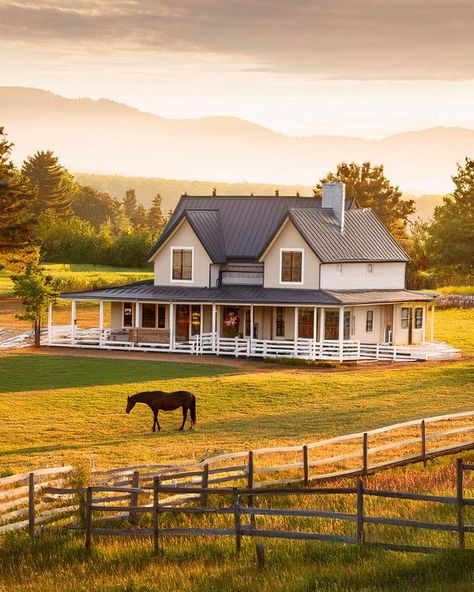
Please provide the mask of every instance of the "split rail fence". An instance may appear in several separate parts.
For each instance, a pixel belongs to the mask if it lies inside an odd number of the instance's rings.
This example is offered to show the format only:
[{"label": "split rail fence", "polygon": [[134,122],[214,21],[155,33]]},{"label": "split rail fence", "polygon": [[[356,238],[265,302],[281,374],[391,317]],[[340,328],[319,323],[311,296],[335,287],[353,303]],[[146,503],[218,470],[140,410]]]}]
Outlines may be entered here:
[{"label": "split rail fence", "polygon": [[[85,547],[90,550],[95,536],[127,536],[151,538],[154,552],[158,552],[163,537],[223,536],[234,537],[236,550],[240,550],[243,537],[309,540],[355,544],[376,544],[391,550],[429,553],[456,546],[461,549],[466,549],[466,533],[474,533],[474,524],[466,524],[465,509],[474,505],[474,499],[464,495],[464,475],[474,470],[474,464],[465,463],[458,458],[456,470],[456,496],[444,496],[371,489],[364,486],[363,481],[359,479],[356,487],[348,488],[275,489],[223,488],[187,488],[163,485],[159,476],[154,477],[152,485],[138,487],[89,487],[85,489]],[[383,502],[378,510],[388,510],[395,500],[407,500],[425,504],[425,509],[431,517],[433,505],[450,505],[456,509],[454,523],[389,517],[372,515],[365,507],[367,500],[378,497]],[[320,502],[329,498],[337,508],[336,498],[342,496],[346,500],[351,499],[355,512],[336,512],[323,509],[293,507],[271,507],[268,501],[276,498],[287,499],[291,497],[310,496]],[[424,545],[416,542],[416,533],[421,530],[453,534],[457,539],[455,545]],[[378,539],[377,535],[368,537],[368,528],[374,525],[403,529],[402,540],[415,539],[414,544],[398,543]],[[197,494],[199,506],[176,507],[163,500],[162,495],[179,494],[184,492]],[[210,516],[227,519],[227,524],[215,526],[183,526],[182,517],[193,515],[202,522]],[[269,519],[291,519],[286,528],[263,524]],[[291,528],[291,520],[305,518],[305,530],[295,530]],[[170,514],[178,516],[178,525],[163,524]],[[117,503],[122,499],[132,499],[132,504],[125,507]],[[353,527],[339,529],[334,524],[350,523]],[[145,526],[139,526],[139,515],[147,518]],[[151,498],[151,503],[139,504],[138,499]],[[127,524],[118,521],[125,511]],[[266,500],[266,507],[259,507],[259,500]],[[319,530],[314,529],[314,519],[318,520]],[[213,508],[209,503],[210,499],[219,504]],[[108,520],[113,520],[115,524],[107,528]],[[114,514],[107,520],[106,514]]]}]

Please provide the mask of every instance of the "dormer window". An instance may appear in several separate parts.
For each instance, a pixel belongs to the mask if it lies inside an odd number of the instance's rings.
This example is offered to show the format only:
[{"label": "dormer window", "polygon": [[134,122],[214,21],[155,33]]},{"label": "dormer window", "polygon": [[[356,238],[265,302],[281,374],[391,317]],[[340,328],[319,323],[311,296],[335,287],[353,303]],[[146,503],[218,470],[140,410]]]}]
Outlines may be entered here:
[{"label": "dormer window", "polygon": [[280,283],[303,284],[303,249],[280,249],[281,276]]},{"label": "dormer window", "polygon": [[184,248],[178,247],[171,247],[171,281],[181,281],[192,282],[193,278],[193,247],[188,247]]}]

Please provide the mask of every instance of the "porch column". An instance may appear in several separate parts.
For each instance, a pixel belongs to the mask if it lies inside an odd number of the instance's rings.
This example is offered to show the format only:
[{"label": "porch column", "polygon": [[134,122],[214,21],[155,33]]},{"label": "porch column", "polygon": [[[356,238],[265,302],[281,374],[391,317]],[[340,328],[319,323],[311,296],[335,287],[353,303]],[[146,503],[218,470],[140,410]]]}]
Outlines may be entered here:
[{"label": "porch column", "polygon": [[71,317],[70,338],[70,343],[73,344],[75,343],[76,333],[76,326],[77,322],[76,315],[76,300],[72,300],[71,303]]},{"label": "porch column", "polygon": [[101,299],[99,302],[99,347],[102,347],[103,343],[103,339],[104,319],[104,303]]},{"label": "porch column", "polygon": [[216,308],[216,304],[212,302],[211,321],[212,343],[212,351],[215,352],[216,348],[216,315],[217,313]]},{"label": "porch column", "polygon": [[344,307],[340,307],[339,312],[339,335],[338,333],[339,341],[339,358],[342,363],[343,359],[343,352],[344,330]]},{"label": "porch column", "polygon": [[171,352],[174,348],[174,340],[175,328],[174,311],[175,313],[174,305],[171,301],[169,304],[169,348]]},{"label": "porch column", "polygon": [[135,320],[134,327],[138,329],[140,325],[139,326],[140,316],[140,305],[138,301],[135,304]]},{"label": "porch column", "polygon": [[312,359],[315,359],[316,355],[316,351],[317,331],[317,307],[313,307],[313,334],[312,355]]},{"label": "porch column", "polygon": [[52,322],[53,308],[53,304],[49,302],[48,311],[48,333],[47,331],[48,345],[52,344],[51,343],[52,333]]},{"label": "porch column", "polygon": [[299,308],[296,306],[294,310],[294,356],[297,357],[298,351],[297,343],[298,337],[298,316]]},{"label": "porch column", "polygon": [[431,325],[430,338],[431,342],[434,342],[434,338],[435,320],[435,306],[433,303],[431,311]]},{"label": "porch column", "polygon": [[204,312],[203,304],[201,304],[200,307],[200,325],[199,334],[202,339],[203,329],[203,310]]},{"label": "porch column", "polygon": [[320,311],[319,338],[321,343],[324,341],[325,337],[325,309],[321,306]]},{"label": "porch column", "polygon": [[250,327],[249,346],[250,352],[252,352],[253,331],[254,323],[254,308],[252,304],[250,306]]}]

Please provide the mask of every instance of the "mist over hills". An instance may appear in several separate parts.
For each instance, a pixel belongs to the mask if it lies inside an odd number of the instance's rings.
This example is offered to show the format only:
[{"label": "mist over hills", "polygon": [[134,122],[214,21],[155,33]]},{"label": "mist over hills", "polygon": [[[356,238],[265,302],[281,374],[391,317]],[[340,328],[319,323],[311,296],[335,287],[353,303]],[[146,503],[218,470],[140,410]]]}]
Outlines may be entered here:
[{"label": "mist over hills", "polygon": [[57,153],[66,167],[72,171],[154,178],[207,180],[212,179],[212,183],[235,182],[263,183],[275,188],[287,184],[307,195],[306,189],[342,161],[384,163],[387,176],[406,193],[444,193],[452,190],[451,176],[456,170],[456,162],[474,154],[474,131],[462,128],[435,128],[398,134],[381,139],[367,139],[339,136],[290,137],[236,117],[209,117],[198,119],[169,120],[110,100],[67,99],[43,90],[0,86],[0,123],[15,144],[14,157],[18,163],[38,149],[50,149]]}]

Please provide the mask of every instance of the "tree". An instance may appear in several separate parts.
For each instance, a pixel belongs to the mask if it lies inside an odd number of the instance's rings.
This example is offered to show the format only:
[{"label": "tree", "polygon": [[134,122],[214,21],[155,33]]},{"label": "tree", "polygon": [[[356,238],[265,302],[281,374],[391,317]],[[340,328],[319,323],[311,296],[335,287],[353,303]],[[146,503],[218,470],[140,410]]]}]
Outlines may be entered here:
[{"label": "tree", "polygon": [[14,285],[14,293],[21,298],[25,311],[24,313],[15,315],[18,319],[32,322],[34,330],[34,343],[35,347],[40,347],[41,331],[41,326],[47,315],[49,305],[55,301],[55,297],[51,283],[52,279],[51,276],[44,276],[42,269],[38,264],[33,263],[28,265],[24,273],[12,277]]},{"label": "tree", "polygon": [[153,199],[152,204],[148,213],[148,226],[154,236],[158,236],[162,231],[166,223],[166,217],[162,209],[162,199],[161,194],[157,193]]},{"label": "tree", "polygon": [[449,268],[452,276],[457,275],[457,280],[471,281],[474,273],[474,159],[466,158],[464,166],[458,163],[458,173],[452,177],[455,187],[454,193],[444,197],[442,205],[435,208],[432,224],[429,229],[428,247],[433,265],[438,270]]},{"label": "tree", "polygon": [[58,159],[52,151],[37,151],[34,155],[27,158],[23,165],[22,170],[23,175],[28,178],[30,187],[37,190],[38,198],[34,206],[34,210],[38,214],[47,209],[51,209],[61,216],[66,216],[70,215],[70,209],[73,195],[77,190],[77,186],[73,178],[64,167],[60,165]]},{"label": "tree", "polygon": [[124,213],[134,225],[136,221],[137,209],[138,206],[135,191],[134,189],[127,190],[123,201],[123,205]]},{"label": "tree", "polygon": [[108,222],[113,229],[117,229],[117,224],[121,217],[120,211],[122,206],[119,201],[105,192],[100,192],[89,186],[80,186],[72,201],[71,208],[73,213],[82,219],[90,222],[97,231]]},{"label": "tree", "polygon": [[3,133],[3,128],[0,128],[0,254],[0,260],[5,267],[17,272],[22,271],[27,264],[38,260],[40,250],[32,243],[32,237],[35,227],[35,220],[31,211],[32,205],[36,198],[36,192],[30,189],[26,180],[16,168],[10,159],[13,144],[8,141]]},{"label": "tree", "polygon": [[406,238],[406,229],[409,216],[415,212],[414,200],[403,200],[398,186],[393,186],[385,175],[383,165],[376,165],[372,166],[370,162],[365,162],[360,165],[353,163],[342,163],[338,164],[336,173],[330,172],[315,188],[313,192],[316,197],[322,197],[322,183],[335,181],[344,182],[346,186],[346,195],[351,198],[355,198],[360,206],[371,208],[394,236],[399,240]]}]

